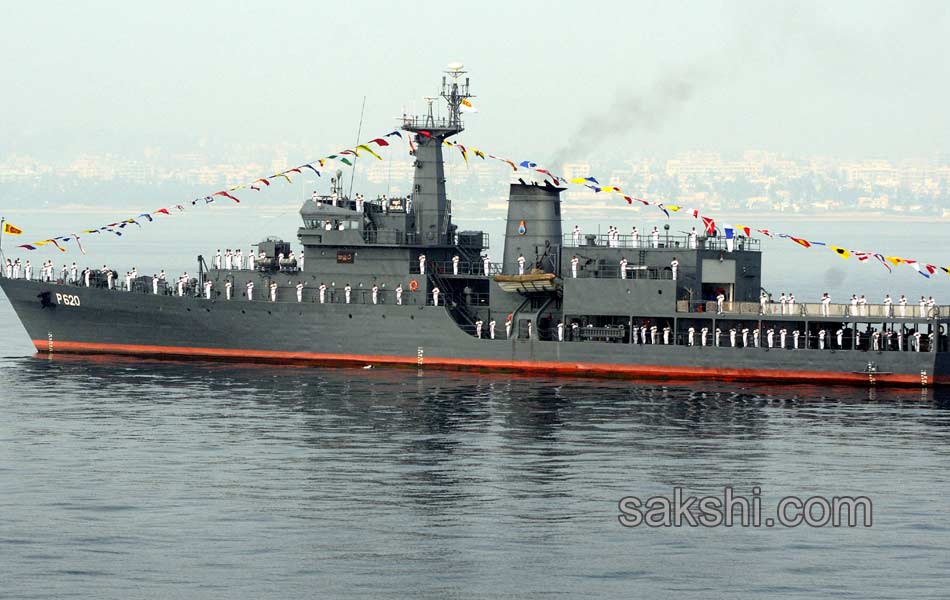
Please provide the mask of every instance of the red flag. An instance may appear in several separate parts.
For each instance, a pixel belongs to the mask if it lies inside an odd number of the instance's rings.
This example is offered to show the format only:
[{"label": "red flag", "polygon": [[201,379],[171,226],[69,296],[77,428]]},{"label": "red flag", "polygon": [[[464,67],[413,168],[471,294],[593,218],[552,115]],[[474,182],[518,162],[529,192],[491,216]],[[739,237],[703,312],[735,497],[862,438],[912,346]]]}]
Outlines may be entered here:
[{"label": "red flag", "polygon": [[255,179],[254,183],[261,182],[268,186],[270,185],[270,183],[267,179],[263,178],[261,178],[256,180]]},{"label": "red flag", "polygon": [[388,146],[389,144],[388,142],[381,138],[378,138],[370,141],[370,143],[376,143],[380,146]]},{"label": "red flag", "polygon": [[423,136],[431,139],[432,135],[429,131],[424,130],[420,130],[418,133]]},{"label": "red flag", "polygon": [[756,231],[771,238],[773,237],[773,235],[769,230],[765,229],[757,229]]},{"label": "red flag", "polygon": [[628,204],[632,204],[632,200],[634,200],[629,196],[623,195],[624,199],[626,200]]},{"label": "red flag", "polygon": [[238,203],[240,203],[240,200],[227,192],[228,191],[220,191],[213,194],[211,195],[214,196],[222,196],[227,197],[233,200]]},{"label": "red flag", "polygon": [[301,168],[291,168],[293,169],[289,169],[284,173],[291,172],[295,172],[301,174],[302,174],[302,171],[299,169]]},{"label": "red flag", "polygon": [[788,236],[791,240],[797,243],[805,248],[809,248],[811,247],[811,243],[805,239],[797,238],[793,236]]},{"label": "red flag", "polygon": [[162,208],[157,210],[152,214],[157,214],[162,213],[160,214],[170,215],[169,210],[166,208]]},{"label": "red flag", "polygon": [[716,229],[715,221],[711,218],[705,217],[700,217],[704,225],[706,233],[711,236],[715,233]]}]

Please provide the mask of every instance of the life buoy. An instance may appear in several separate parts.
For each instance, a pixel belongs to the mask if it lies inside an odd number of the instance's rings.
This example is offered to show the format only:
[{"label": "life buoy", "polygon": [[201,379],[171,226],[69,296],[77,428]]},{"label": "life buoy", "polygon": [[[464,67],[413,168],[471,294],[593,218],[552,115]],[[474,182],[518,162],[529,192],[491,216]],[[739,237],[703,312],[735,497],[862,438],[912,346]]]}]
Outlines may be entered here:
[{"label": "life buoy", "polygon": [[410,291],[416,291],[418,288],[418,282],[414,279],[409,282],[409,287]]}]

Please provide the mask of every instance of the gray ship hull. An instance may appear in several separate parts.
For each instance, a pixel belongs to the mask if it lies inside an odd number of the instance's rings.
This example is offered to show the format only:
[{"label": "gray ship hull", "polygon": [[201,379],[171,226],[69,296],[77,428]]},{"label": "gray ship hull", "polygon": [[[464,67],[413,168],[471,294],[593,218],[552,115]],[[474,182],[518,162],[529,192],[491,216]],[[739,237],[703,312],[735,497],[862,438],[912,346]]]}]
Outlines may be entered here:
[{"label": "gray ship hull", "polygon": [[[155,295],[22,280],[0,279],[1,285],[39,353],[117,354],[121,355],[323,365],[365,365],[634,378],[739,380],[744,381],[870,384],[925,386],[948,383],[946,353],[879,351],[710,347],[594,342],[562,342],[531,339],[479,339],[461,330],[444,307],[417,305],[332,304],[231,300]],[[874,363],[874,372],[868,373],[868,363]]]}]

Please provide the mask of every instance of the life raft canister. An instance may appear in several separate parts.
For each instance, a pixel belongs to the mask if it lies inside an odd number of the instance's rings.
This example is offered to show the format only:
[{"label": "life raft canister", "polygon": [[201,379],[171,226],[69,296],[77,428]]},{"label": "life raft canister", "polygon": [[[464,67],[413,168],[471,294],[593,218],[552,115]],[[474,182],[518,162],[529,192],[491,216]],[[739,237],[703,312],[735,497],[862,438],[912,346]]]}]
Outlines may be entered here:
[{"label": "life raft canister", "polygon": [[416,291],[418,288],[418,282],[414,279],[409,282],[409,287],[410,291]]}]

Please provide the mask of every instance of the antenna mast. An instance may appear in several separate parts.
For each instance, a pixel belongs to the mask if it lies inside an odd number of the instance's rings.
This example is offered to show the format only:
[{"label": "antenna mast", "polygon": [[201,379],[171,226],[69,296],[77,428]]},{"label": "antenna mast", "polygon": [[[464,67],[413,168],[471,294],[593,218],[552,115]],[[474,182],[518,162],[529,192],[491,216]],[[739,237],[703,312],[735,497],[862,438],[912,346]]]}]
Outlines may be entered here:
[{"label": "antenna mast", "polygon": [[[462,62],[453,62],[448,65],[442,80],[442,85],[441,96],[448,102],[449,117],[448,126],[460,132],[463,128],[460,115],[460,108],[463,101],[471,97],[469,90],[469,78],[465,77],[464,82],[460,82],[461,76],[466,74]],[[451,82],[447,81],[447,76],[451,78]]]}]

